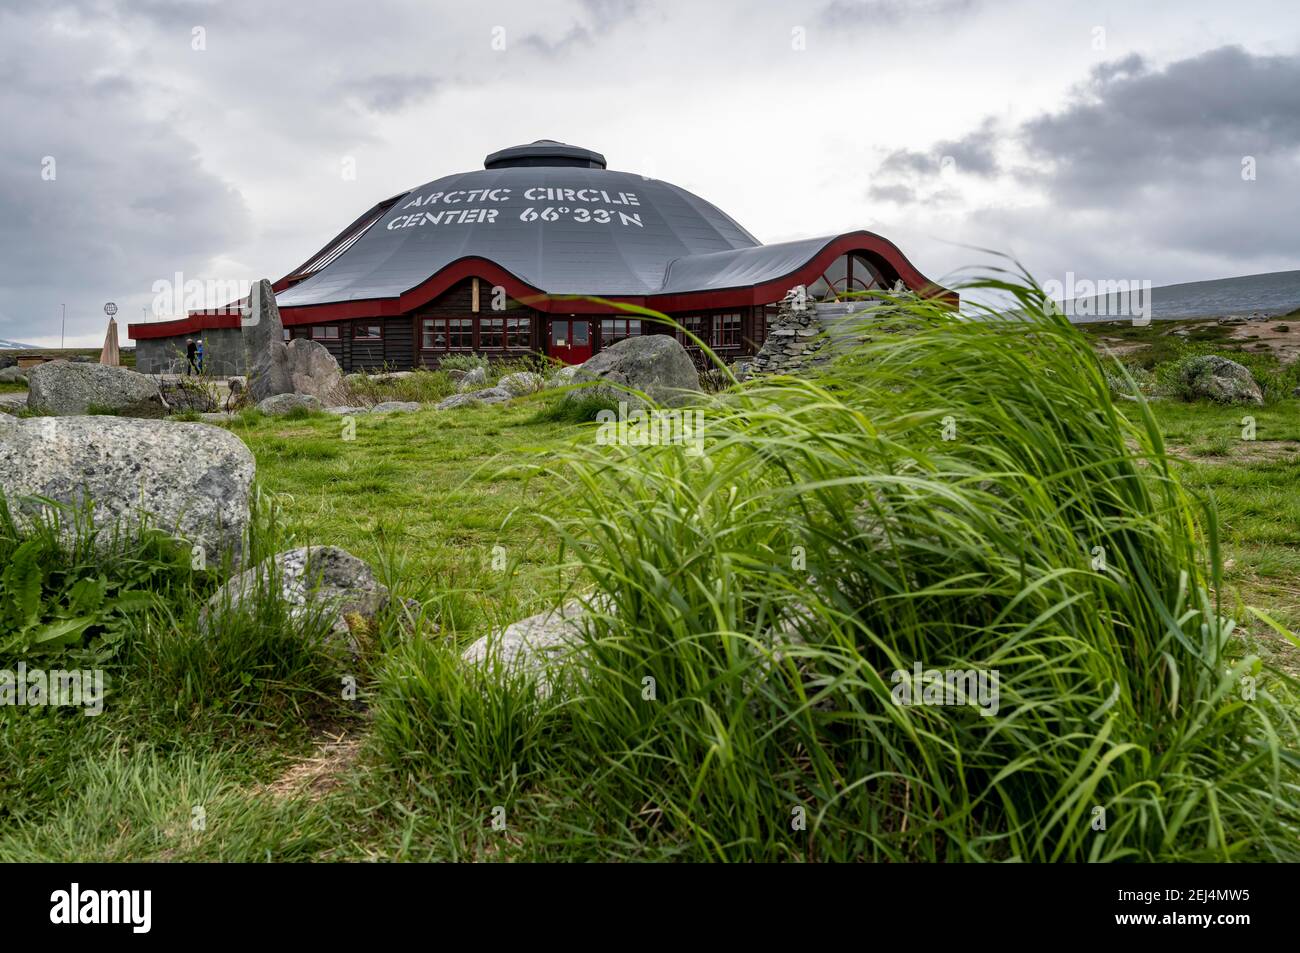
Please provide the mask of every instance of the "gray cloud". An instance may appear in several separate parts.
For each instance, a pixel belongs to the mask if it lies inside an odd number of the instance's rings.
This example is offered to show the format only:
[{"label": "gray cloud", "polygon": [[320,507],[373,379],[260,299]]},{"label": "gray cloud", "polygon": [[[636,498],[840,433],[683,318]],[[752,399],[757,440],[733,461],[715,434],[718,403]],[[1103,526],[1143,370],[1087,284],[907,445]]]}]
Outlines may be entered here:
[{"label": "gray cloud", "polygon": [[868,191],[868,195],[872,200],[891,202],[902,204],[909,204],[915,201],[916,197],[915,189],[901,184],[883,184],[881,185],[873,185]]},{"label": "gray cloud", "polygon": [[576,19],[557,39],[551,39],[538,32],[527,33],[519,42],[524,46],[549,57],[559,57],[572,52],[577,48],[589,46],[640,14],[645,6],[642,0],[579,0],[586,23]]},{"label": "gray cloud", "polygon": [[[148,292],[154,282],[177,268],[201,272],[208,260],[238,240],[251,221],[241,194],[200,166],[196,145],[179,135],[165,117],[148,117],[140,107],[141,85],[98,55],[94,35],[73,35],[63,43],[51,43],[47,18],[6,15],[2,21],[10,82],[0,84],[0,114],[4,115],[11,147],[0,152],[0,338],[21,339],[59,334],[60,303],[68,305],[68,336],[92,333],[103,327],[102,303],[111,298],[125,299],[131,291]],[[138,319],[124,308],[122,318]]]},{"label": "gray cloud", "polygon": [[923,152],[905,148],[892,151],[881,162],[877,170],[882,173],[918,176],[938,175],[946,165],[951,165],[952,171],[986,177],[997,175],[1000,169],[995,153],[998,136],[994,122],[989,118],[977,129],[959,139],[938,141],[931,149]]},{"label": "gray cloud", "polygon": [[[1300,94],[1300,56],[1256,55],[1230,45],[1157,68],[1133,54],[1095,67],[1060,109],[998,133],[991,119],[972,135],[922,151],[903,149],[889,153],[877,169],[889,184],[872,189],[871,195],[902,201],[907,189],[926,182],[938,169],[939,155],[954,154],[960,167],[1004,186],[1006,193],[1034,189],[1045,199],[1042,208],[1008,208],[1002,203],[970,210],[963,218],[962,240],[981,246],[1029,249],[1052,267],[1093,267],[1113,275],[1143,268],[1148,275],[1170,268],[1179,254],[1220,260],[1219,268],[1297,267],[1300,253]],[[1007,170],[997,164],[992,150],[999,135],[1028,159]],[[1257,166],[1254,180],[1242,175],[1246,157]]]},{"label": "gray cloud", "polygon": [[850,29],[894,26],[915,20],[957,16],[972,12],[977,6],[976,0],[833,0],[818,11],[816,18],[821,25],[836,29]]},{"label": "gray cloud", "polygon": [[1225,47],[1154,70],[1136,55],[1096,69],[1064,110],[1028,121],[1018,133],[1030,156],[1044,165],[1021,172],[1024,177],[1040,182],[1061,200],[1088,205],[1130,197],[1151,185],[1162,185],[1177,177],[1211,187],[1239,176],[1241,158],[1246,155],[1280,157],[1300,144],[1300,56],[1256,56],[1236,47]]},{"label": "gray cloud", "polygon": [[396,113],[433,94],[439,86],[439,78],[430,74],[410,74],[388,73],[352,79],[340,90],[343,95],[354,97],[365,109],[382,114]]}]

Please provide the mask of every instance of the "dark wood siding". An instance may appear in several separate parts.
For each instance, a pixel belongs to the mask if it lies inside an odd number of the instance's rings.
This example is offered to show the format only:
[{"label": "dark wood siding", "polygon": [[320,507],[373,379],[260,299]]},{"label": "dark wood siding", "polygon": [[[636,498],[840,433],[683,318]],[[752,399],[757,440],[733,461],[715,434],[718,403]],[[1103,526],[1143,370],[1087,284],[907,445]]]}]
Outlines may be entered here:
[{"label": "dark wood siding", "polygon": [[[384,366],[386,359],[385,351],[387,334],[387,325],[382,319],[354,321],[349,327],[350,371],[366,371],[379,369]],[[381,327],[381,338],[377,340],[366,338],[358,338],[357,333],[358,329],[376,325]],[[403,368],[411,367],[409,352]]]},{"label": "dark wood siding", "polygon": [[407,370],[414,366],[413,360],[414,348],[412,333],[412,322],[409,316],[401,316],[383,319],[383,338],[381,344],[384,365],[393,370]]}]

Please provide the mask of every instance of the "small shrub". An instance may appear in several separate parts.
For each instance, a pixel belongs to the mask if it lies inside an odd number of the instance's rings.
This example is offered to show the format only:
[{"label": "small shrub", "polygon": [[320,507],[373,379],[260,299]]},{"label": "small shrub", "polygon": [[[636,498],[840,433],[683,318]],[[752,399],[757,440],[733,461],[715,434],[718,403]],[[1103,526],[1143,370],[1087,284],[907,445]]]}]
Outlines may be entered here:
[{"label": "small shrub", "polygon": [[489,371],[489,361],[484,357],[475,354],[449,355],[442,359],[439,365],[439,369],[445,371],[452,370],[469,371],[480,368]]},{"label": "small shrub", "polygon": [[618,411],[618,402],[609,397],[594,394],[580,395],[568,399],[567,392],[559,392],[557,396],[541,407],[531,419],[531,423],[583,423],[595,421],[602,410]]},{"label": "small shrub", "polygon": [[421,403],[437,402],[455,392],[455,385],[443,370],[431,370],[420,368],[402,377],[387,378],[370,376],[354,377],[347,381],[347,403],[351,405],[370,406],[387,401],[413,401]]},{"label": "small shrub", "polygon": [[553,729],[562,703],[539,697],[533,678],[495,666],[467,666],[462,662],[454,644],[415,639],[395,651],[378,684],[374,721],[376,743],[381,757],[403,775],[441,780],[462,796],[470,797],[482,794],[509,795],[542,773],[552,759]]},{"label": "small shrub", "polygon": [[79,509],[51,503],[36,517],[19,525],[4,498],[0,498],[0,635],[0,661],[39,658],[103,665],[117,658],[135,617],[159,595],[166,597],[188,590],[192,583],[189,545],[144,525],[107,530],[94,528],[91,504]]}]

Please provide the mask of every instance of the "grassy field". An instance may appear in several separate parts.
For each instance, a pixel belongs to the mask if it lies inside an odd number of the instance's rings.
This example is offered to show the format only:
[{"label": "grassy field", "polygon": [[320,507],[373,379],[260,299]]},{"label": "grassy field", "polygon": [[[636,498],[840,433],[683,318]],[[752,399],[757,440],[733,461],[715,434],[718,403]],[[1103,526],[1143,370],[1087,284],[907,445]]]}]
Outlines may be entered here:
[{"label": "grassy field", "polygon": [[[267,551],[310,543],[339,545],[370,562],[396,598],[365,657],[353,665],[359,697],[340,697],[338,669],[289,645],[276,618],[236,625],[219,641],[195,632],[200,586],[169,616],[152,617],[114,669],[120,688],[99,718],[53,710],[0,711],[0,860],[495,860],[746,857],[824,859],[809,846],[788,847],[744,814],[747,802],[782,805],[783,791],[759,792],[755,778],[792,775],[811,800],[843,765],[827,763],[807,739],[770,751],[743,713],[767,704],[774,727],[810,715],[809,731],[849,731],[817,724],[816,706],[787,710],[786,696],[741,694],[731,715],[718,707],[716,734],[679,710],[667,722],[635,726],[616,694],[586,696],[603,721],[557,697],[539,702],[530,685],[487,686],[448,668],[458,648],[494,628],[543,609],[582,569],[562,542],[572,520],[609,518],[609,535],[583,556],[588,571],[619,570],[622,596],[659,585],[648,551],[711,554],[733,570],[693,570],[701,608],[721,618],[737,598],[727,583],[756,570],[747,561],[786,530],[786,513],[743,513],[774,490],[761,473],[766,451],[705,467],[698,497],[669,457],[649,469],[571,479],[594,450],[593,426],[562,419],[549,395],[507,406],[358,417],[354,436],[332,415],[271,420],[249,412],[228,423],[257,456],[261,519],[274,527]],[[1220,598],[1235,624],[1228,661],[1256,653],[1275,669],[1269,681],[1300,674],[1300,650],[1245,609],[1253,604],[1292,629],[1300,625],[1300,445],[1299,400],[1285,396],[1253,410],[1157,400],[1151,406],[1178,478],[1218,514],[1225,570]],[[820,842],[826,858],[999,859],[1042,850],[981,831],[915,821],[984,812],[941,802],[919,809],[926,782],[918,776],[871,804],[896,804],[904,821],[882,819],[883,840],[858,841],[847,832]],[[919,424],[904,415],[885,419],[870,445],[894,462],[949,452],[943,443],[918,443]],[[818,391],[802,439],[821,444],[819,418],[829,433],[872,432],[864,417]],[[788,449],[796,440],[788,412],[765,421],[758,403],[732,421]],[[905,406],[915,375],[905,367],[877,395],[882,408]],[[617,755],[600,731],[611,723],[646,741]],[[760,763],[777,758],[753,776],[729,763],[741,752]],[[1013,729],[1051,738],[1061,729],[1047,720]],[[920,512],[933,532],[943,534],[944,505]],[[1103,589],[1097,594],[1120,614],[1132,596]],[[657,771],[623,773],[637,757],[653,758]],[[932,609],[905,605],[892,623],[906,634],[909,613]],[[599,493],[626,477],[622,502]],[[1186,855],[1226,856],[1212,841]],[[983,560],[985,544],[968,542],[965,558]],[[1138,405],[1119,403],[1118,410],[1140,424]],[[1256,419],[1253,440],[1242,437],[1247,412]],[[877,725],[880,749],[899,744]],[[1069,773],[1068,755],[1045,770]],[[1064,645],[1068,627],[1042,641]],[[1021,360],[999,349],[991,363]],[[711,825],[734,834],[714,843]],[[1198,818],[1203,808],[1192,795],[1187,810]],[[737,428],[736,446],[757,437]],[[1077,493],[1102,492],[1083,479]],[[669,520],[697,512],[705,522]],[[687,567],[659,562],[665,574]],[[1024,626],[1052,625],[1029,615]],[[717,542],[734,534],[734,550]]]}]

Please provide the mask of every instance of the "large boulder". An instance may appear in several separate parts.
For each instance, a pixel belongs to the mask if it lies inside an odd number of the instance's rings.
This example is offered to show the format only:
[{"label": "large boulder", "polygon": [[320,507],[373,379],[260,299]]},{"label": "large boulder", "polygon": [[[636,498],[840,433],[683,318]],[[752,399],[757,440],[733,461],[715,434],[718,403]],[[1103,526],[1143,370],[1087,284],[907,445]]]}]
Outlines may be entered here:
[{"label": "large boulder", "polygon": [[11,354],[6,354],[0,351],[0,369],[3,369],[15,366],[18,364],[17,357]]},{"label": "large boulder", "polygon": [[0,367],[0,383],[17,383],[26,381],[26,374],[21,368],[15,365]]},{"label": "large boulder", "polygon": [[287,348],[283,340],[283,326],[270,281],[263,279],[252,286],[247,304],[241,319],[241,335],[245,356],[248,395],[251,403],[257,403],[268,397],[293,391],[293,384],[289,369]]},{"label": "large boulder", "polygon": [[563,680],[563,667],[571,661],[582,645],[585,610],[581,603],[572,600],[556,609],[543,612],[513,623],[501,631],[484,636],[473,643],[462,654],[462,662],[472,666],[497,669],[509,674],[536,677],[539,694],[546,695]]},{"label": "large boulder", "polygon": [[338,547],[318,546],[297,548],[271,557],[233,577],[211,597],[204,610],[202,623],[225,607],[237,611],[256,598],[259,592],[266,594],[272,590],[287,605],[290,618],[306,620],[314,613],[324,613],[328,618],[329,638],[357,653],[360,628],[368,628],[390,600],[388,589],[376,580],[370,567],[361,559]]},{"label": "large boulder", "polygon": [[344,392],[342,371],[337,361],[321,343],[304,338],[295,338],[286,344],[283,339],[283,326],[270,282],[264,279],[253,286],[241,322],[249,402],[257,404],[269,397],[289,393],[310,394],[325,403],[338,403]]},{"label": "large boulder", "polygon": [[421,410],[421,404],[417,402],[407,401],[386,401],[375,405],[370,409],[374,413],[415,412]]},{"label": "large boulder", "polygon": [[282,416],[299,409],[304,409],[310,412],[319,411],[323,409],[321,401],[317,397],[305,394],[287,393],[276,395],[266,398],[258,403],[256,409],[266,416]]},{"label": "large boulder", "polygon": [[573,377],[573,384],[597,383],[576,388],[566,396],[571,400],[595,394],[616,401],[637,402],[638,398],[629,394],[628,389],[643,392],[656,403],[670,406],[688,402],[700,391],[699,374],[683,346],[671,335],[651,334],[624,339],[597,354],[579,367]]},{"label": "large boulder", "polygon": [[97,416],[11,418],[0,425],[0,490],[17,513],[31,515],[44,506],[37,501],[18,498],[40,496],[76,506],[92,500],[96,525],[106,527],[119,523],[129,530],[145,515],[157,527],[203,545],[209,560],[227,549],[237,556],[249,521],[249,493],[255,470],[254,458],[244,442],[229,431],[204,424]]},{"label": "large boulder", "polygon": [[304,338],[294,338],[286,347],[288,368],[293,393],[311,395],[324,402],[334,403],[345,394],[342,371],[337,361],[323,344]]},{"label": "large boulder", "polygon": [[92,409],[132,416],[161,416],[167,409],[157,384],[152,378],[123,367],[105,365],[76,363],[59,360],[34,366],[28,373],[28,407],[36,412],[55,415],[81,415]]},{"label": "large boulder", "polygon": [[1188,398],[1206,398],[1223,403],[1248,403],[1258,405],[1263,405],[1263,396],[1260,388],[1247,368],[1229,359],[1210,355],[1205,355],[1185,359],[1176,369],[1181,392]]}]

